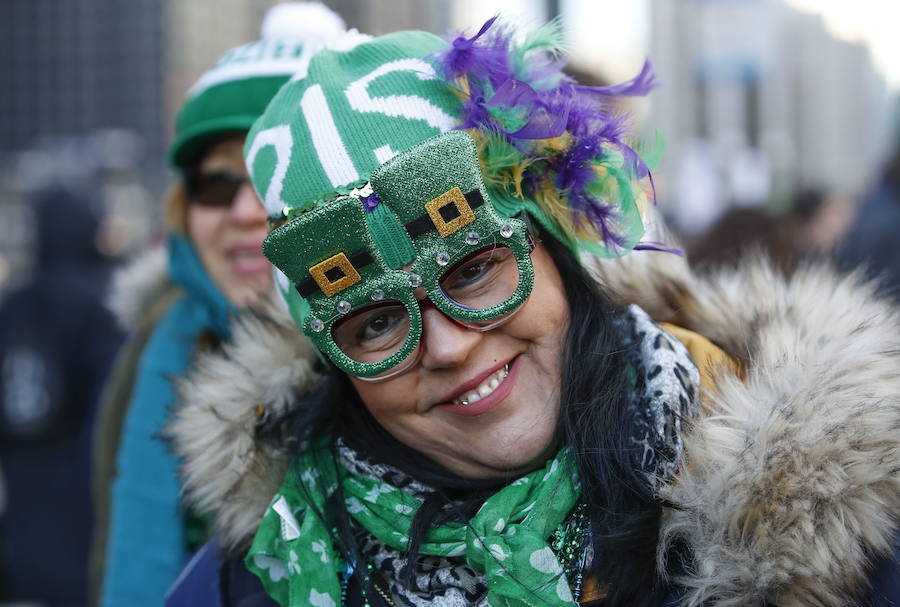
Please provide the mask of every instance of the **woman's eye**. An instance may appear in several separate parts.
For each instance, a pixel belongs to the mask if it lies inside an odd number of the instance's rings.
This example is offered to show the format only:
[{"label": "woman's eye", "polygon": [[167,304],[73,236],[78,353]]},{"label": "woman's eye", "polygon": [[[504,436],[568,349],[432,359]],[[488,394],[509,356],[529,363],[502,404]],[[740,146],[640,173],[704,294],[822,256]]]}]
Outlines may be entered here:
[{"label": "woman's eye", "polygon": [[363,326],[359,336],[361,341],[371,341],[383,336],[394,328],[402,319],[398,314],[383,313],[370,317]]},{"label": "woman's eye", "polygon": [[468,286],[488,274],[494,264],[492,260],[482,260],[467,265],[457,270],[449,286],[452,288],[459,288]]}]

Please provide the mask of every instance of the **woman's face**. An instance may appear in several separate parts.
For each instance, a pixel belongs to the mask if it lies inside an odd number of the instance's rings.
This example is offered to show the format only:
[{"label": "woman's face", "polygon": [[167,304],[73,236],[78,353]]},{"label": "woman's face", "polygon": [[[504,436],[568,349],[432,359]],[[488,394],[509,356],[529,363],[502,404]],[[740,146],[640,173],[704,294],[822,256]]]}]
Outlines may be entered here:
[{"label": "woman's face", "polygon": [[[539,465],[553,449],[559,411],[560,357],[569,319],[568,305],[560,275],[546,250],[539,244],[532,253],[535,276],[533,291],[521,309],[505,323],[489,331],[480,332],[455,323],[432,306],[423,306],[422,354],[419,362],[407,372],[382,382],[368,382],[350,378],[365,405],[377,421],[396,438],[457,474],[469,478],[487,478],[521,474]],[[469,404],[454,404],[471,393],[479,393],[480,399]]]},{"label": "woman's face", "polygon": [[[240,307],[253,304],[272,287],[271,265],[261,252],[261,244],[267,233],[267,214],[248,180],[241,185],[229,207],[189,204],[187,218],[188,234],[195,246],[207,272],[229,302]],[[247,177],[242,153],[244,137],[230,137],[212,146],[201,161],[199,169],[201,175],[228,173],[236,177]]]}]

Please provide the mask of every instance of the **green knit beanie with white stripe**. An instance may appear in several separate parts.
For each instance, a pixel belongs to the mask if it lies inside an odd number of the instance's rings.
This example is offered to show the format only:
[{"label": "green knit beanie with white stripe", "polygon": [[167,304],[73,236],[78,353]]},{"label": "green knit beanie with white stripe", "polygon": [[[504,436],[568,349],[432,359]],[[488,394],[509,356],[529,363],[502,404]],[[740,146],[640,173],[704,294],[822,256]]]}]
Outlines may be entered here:
[{"label": "green knit beanie with white stripe", "polygon": [[303,78],[297,78],[279,91],[267,110],[248,135],[245,153],[252,181],[271,216],[278,216],[285,208],[294,209],[312,206],[323,196],[362,184],[376,168],[397,154],[428,138],[453,128],[458,124],[460,101],[424,57],[447,45],[440,38],[424,32],[405,31],[362,42],[352,48],[322,50],[313,57]]},{"label": "green knit beanie with white stripe", "polygon": [[[498,217],[508,219],[524,213],[576,253],[616,257],[636,248],[666,250],[664,243],[641,242],[653,197],[649,165],[627,140],[626,120],[609,101],[615,96],[644,94],[656,85],[649,61],[632,81],[607,87],[582,87],[561,72],[559,28],[554,23],[519,40],[513,29],[490,20],[471,38],[461,36],[450,42],[421,31],[400,32],[337,48],[328,44],[280,91],[248,133],[244,150],[249,176],[275,227],[262,247],[277,268],[276,283],[298,325],[306,331],[311,306],[297,287],[325,260],[337,261],[344,238],[353,238],[355,249],[377,249],[386,267],[395,270],[408,266],[418,243],[403,212],[396,207],[400,192],[421,194],[425,210],[453,190],[435,193],[419,186],[453,174],[454,163],[462,161],[458,153],[434,143],[443,132],[462,127],[473,142],[486,196]],[[447,157],[422,159],[418,171],[410,169],[386,198],[373,176],[381,166],[428,140]],[[331,209],[349,195],[365,210],[365,221],[333,220]],[[354,276],[349,258],[341,276]],[[437,228],[452,219],[431,217]],[[463,217],[465,204],[455,210]]]},{"label": "green knit beanie with white stripe", "polygon": [[343,21],[338,16],[319,3],[298,2],[276,5],[264,21],[262,40],[232,48],[190,88],[176,119],[176,136],[169,153],[171,163],[178,169],[184,169],[197,160],[198,155],[211,142],[229,133],[244,134],[262,113],[279,88],[298,72],[304,70],[311,56],[328,40],[345,35]]}]

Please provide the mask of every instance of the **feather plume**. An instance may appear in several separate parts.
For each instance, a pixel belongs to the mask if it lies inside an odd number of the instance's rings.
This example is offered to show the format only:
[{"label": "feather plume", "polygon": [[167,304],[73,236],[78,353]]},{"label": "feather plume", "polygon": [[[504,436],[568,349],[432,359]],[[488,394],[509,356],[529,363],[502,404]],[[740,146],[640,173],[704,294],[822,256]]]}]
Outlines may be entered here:
[{"label": "feather plume", "polygon": [[[538,219],[553,223],[549,228],[569,239],[571,245],[603,256],[618,256],[635,249],[667,250],[650,243],[639,246],[648,205],[655,201],[649,166],[628,142],[628,117],[615,109],[614,97],[646,94],[657,85],[651,62],[646,61],[635,78],[615,86],[593,87],[577,84],[561,70],[564,63],[560,22],[555,20],[517,41],[511,28],[494,17],[488,20],[474,36],[459,35],[449,40],[447,48],[431,56],[439,73],[453,84],[463,104],[460,128],[468,130],[477,141],[486,185],[491,189],[501,212],[514,215],[533,201],[539,210]],[[654,150],[652,167],[658,162],[658,150]]]}]

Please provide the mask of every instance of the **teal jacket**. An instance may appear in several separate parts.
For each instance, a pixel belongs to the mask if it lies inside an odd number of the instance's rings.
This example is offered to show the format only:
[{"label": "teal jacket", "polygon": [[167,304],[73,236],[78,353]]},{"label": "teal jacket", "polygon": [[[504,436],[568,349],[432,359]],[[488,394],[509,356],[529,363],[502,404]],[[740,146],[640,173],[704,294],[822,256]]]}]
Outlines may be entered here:
[{"label": "teal jacket", "polygon": [[134,390],[125,419],[117,459],[117,475],[112,484],[109,527],[104,578],[100,604],[104,607],[161,606],[167,589],[174,581],[188,556],[185,532],[185,515],[180,502],[176,458],[169,452],[158,434],[167,418],[174,401],[173,379],[183,377],[194,353],[198,337],[207,330],[221,339],[227,338],[231,307],[206,273],[191,243],[184,237],[172,236],[168,243],[170,279],[184,289],[184,295],[175,301],[153,330],[139,364]]}]

